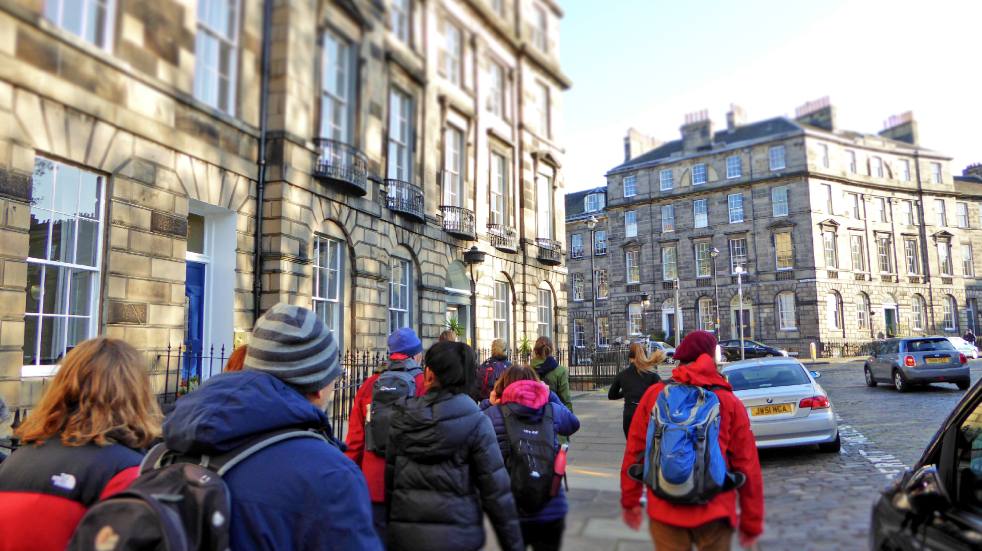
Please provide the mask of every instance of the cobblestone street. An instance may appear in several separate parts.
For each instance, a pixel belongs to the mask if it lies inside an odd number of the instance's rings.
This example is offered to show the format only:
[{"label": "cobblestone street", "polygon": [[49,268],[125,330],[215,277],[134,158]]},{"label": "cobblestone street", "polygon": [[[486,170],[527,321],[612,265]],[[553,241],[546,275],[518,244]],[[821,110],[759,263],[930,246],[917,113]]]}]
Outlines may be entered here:
[{"label": "cobblestone street", "polygon": [[[868,388],[863,382],[862,361],[817,365],[813,368],[823,373],[819,381],[828,392],[840,420],[843,449],[839,455],[820,454],[815,448],[767,450],[760,454],[764,474],[766,509],[765,532],[759,543],[762,550],[866,550],[870,508],[880,489],[897,473],[913,464],[962,393],[952,385],[937,385],[900,395],[888,387]],[[575,394],[573,406],[583,425],[571,443],[569,487],[570,506],[564,548],[569,551],[610,549],[620,551],[651,549],[646,528],[636,533],[625,527],[620,519],[618,470],[624,443],[620,422],[621,402],[608,402],[605,390]],[[982,360],[972,361],[973,384],[982,376]],[[496,549],[492,540],[488,548]]]}]

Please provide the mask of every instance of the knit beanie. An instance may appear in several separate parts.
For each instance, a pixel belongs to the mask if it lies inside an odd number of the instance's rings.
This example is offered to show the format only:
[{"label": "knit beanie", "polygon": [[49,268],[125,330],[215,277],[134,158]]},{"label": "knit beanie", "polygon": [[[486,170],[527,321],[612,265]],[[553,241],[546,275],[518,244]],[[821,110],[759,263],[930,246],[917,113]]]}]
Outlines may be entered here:
[{"label": "knit beanie", "polygon": [[685,336],[680,344],[676,349],[673,358],[681,363],[687,363],[695,361],[702,354],[707,354],[714,358],[716,353],[717,340],[714,334],[710,332],[701,330],[691,332]]},{"label": "knit beanie", "polygon": [[403,354],[410,357],[422,352],[423,348],[420,340],[414,331],[410,328],[403,327],[397,330],[388,337],[387,343],[390,354]]},{"label": "knit beanie", "polygon": [[331,332],[312,310],[279,302],[266,312],[256,323],[247,351],[243,368],[265,372],[277,378],[302,393],[312,393],[324,388],[341,375],[338,346]]}]

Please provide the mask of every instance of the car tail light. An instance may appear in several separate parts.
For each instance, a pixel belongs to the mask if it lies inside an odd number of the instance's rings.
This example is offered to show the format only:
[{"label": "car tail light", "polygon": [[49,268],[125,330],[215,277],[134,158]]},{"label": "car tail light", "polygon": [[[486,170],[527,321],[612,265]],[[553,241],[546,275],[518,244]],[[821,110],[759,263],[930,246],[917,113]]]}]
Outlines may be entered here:
[{"label": "car tail light", "polygon": [[809,408],[812,409],[826,409],[830,407],[830,402],[826,396],[815,396],[802,399],[799,403],[799,409]]},{"label": "car tail light", "polygon": [[908,367],[913,367],[916,365],[916,361],[914,357],[910,355],[906,355],[904,359],[904,365]]},{"label": "car tail light", "polygon": [[964,365],[965,364],[966,364],[968,360],[965,354],[960,354],[959,357],[960,363]]}]

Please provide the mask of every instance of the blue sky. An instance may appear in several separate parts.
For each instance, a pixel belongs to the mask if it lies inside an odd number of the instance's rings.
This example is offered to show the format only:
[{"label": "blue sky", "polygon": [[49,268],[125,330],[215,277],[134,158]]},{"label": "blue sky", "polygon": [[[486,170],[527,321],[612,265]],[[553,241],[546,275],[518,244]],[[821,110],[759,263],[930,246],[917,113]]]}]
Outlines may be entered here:
[{"label": "blue sky", "polygon": [[804,102],[828,95],[837,110],[837,123],[841,128],[876,133],[890,115],[912,110],[919,125],[921,145],[953,156],[957,174],[967,163],[982,162],[982,39],[978,30],[982,15],[982,2],[973,0],[934,0],[930,2],[871,0],[778,1],[774,0],[562,0],[561,59],[563,70],[573,79],[573,88],[565,94],[560,132],[566,148],[565,181],[568,192],[605,184],[603,173],[623,161],[623,135],[630,126],[664,140],[676,139],[685,114],[707,108],[716,128],[723,127],[730,102],[744,106],[750,121],[788,114]]}]

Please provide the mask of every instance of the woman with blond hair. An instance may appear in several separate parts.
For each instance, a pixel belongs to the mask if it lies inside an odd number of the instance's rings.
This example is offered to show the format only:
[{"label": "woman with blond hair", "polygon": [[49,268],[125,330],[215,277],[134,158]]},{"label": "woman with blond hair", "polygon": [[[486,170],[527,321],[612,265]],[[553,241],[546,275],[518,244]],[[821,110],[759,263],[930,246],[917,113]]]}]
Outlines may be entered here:
[{"label": "woman with blond hair", "polygon": [[485,400],[489,399],[491,391],[496,387],[496,383],[503,372],[512,366],[505,347],[505,342],[501,339],[495,339],[492,343],[490,357],[477,367],[473,385],[470,395],[475,401],[479,403]]},{"label": "woman with blond hair", "polygon": [[152,393],[142,357],[132,346],[119,339],[100,337],[81,342],[65,356],[54,379],[35,408],[15,432],[23,445],[0,465],[0,551],[28,548],[39,550],[64,550],[79,520],[94,503],[126,488],[137,477],[143,452],[160,434],[161,412]]},{"label": "woman with blond hair", "polygon": [[617,374],[608,394],[610,400],[624,399],[623,422],[623,430],[626,438],[627,437],[633,416],[640,401],[647,389],[661,380],[657,372],[657,367],[665,358],[664,350],[656,349],[650,356],[646,352],[644,346],[638,342],[630,344],[628,357],[629,366]]}]

